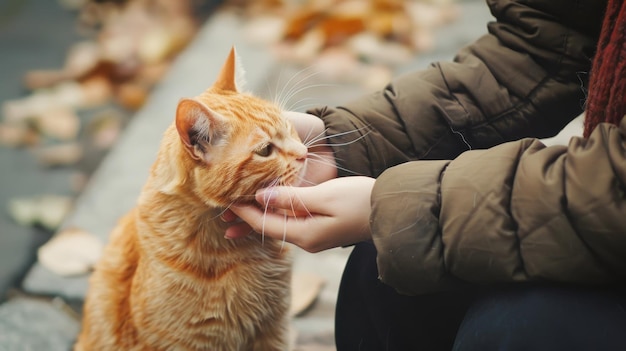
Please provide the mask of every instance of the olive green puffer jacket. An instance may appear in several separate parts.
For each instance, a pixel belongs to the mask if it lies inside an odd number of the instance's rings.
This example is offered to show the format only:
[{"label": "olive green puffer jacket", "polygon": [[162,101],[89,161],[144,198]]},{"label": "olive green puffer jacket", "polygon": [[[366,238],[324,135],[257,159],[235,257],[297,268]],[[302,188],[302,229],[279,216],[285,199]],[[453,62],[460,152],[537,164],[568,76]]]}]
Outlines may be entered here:
[{"label": "olive green puffer jacket", "polygon": [[[545,280],[576,283],[612,283],[626,279],[626,120],[620,127],[604,125],[598,127],[589,140],[573,139],[568,147],[545,147],[535,138],[551,136],[583,111],[584,88],[594,52],[606,2],[590,0],[489,0],[488,4],[497,21],[488,25],[489,33],[459,52],[453,62],[437,63],[425,70],[399,77],[383,90],[341,107],[317,109],[311,112],[324,119],[331,143],[344,145],[334,149],[339,166],[357,173],[377,178],[372,197],[371,229],[378,252],[379,273],[382,280],[402,293],[415,294],[450,289],[460,282],[485,283]],[[345,131],[362,130],[362,140],[348,144],[355,137]]]}]

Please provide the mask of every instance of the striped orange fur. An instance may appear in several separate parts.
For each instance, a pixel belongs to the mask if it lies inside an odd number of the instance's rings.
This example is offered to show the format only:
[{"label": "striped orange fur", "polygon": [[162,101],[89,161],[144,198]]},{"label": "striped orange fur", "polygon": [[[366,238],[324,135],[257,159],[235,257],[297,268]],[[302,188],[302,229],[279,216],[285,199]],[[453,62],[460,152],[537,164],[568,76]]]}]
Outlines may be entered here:
[{"label": "striped orange fur", "polygon": [[113,231],[105,251],[92,276],[83,311],[82,329],[74,350],[286,350],[288,314],[290,296],[291,262],[287,250],[278,242],[256,235],[230,241],[224,238],[226,224],[219,220],[220,213],[233,202],[252,201],[255,190],[263,186],[295,183],[304,166],[307,151],[290,124],[282,118],[280,109],[270,102],[239,92],[235,78],[236,62],[233,50],[213,86],[195,98],[180,100],[175,121],[165,132],[157,158],[135,208],[124,217]]}]

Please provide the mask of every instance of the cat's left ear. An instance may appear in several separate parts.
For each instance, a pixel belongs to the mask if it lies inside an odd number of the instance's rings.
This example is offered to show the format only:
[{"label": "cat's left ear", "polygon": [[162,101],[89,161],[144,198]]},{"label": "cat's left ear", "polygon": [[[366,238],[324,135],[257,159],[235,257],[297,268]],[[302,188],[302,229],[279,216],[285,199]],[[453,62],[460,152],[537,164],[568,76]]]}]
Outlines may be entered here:
[{"label": "cat's left ear", "polygon": [[218,75],[218,77],[212,87],[227,91],[241,92],[245,83],[245,72],[242,66],[234,46],[231,49],[230,53]]},{"label": "cat's left ear", "polygon": [[228,129],[228,125],[224,117],[213,111],[200,101],[186,98],[181,100],[178,105],[176,113],[176,127],[182,142],[189,153],[194,159],[210,162],[210,149],[225,142]]}]

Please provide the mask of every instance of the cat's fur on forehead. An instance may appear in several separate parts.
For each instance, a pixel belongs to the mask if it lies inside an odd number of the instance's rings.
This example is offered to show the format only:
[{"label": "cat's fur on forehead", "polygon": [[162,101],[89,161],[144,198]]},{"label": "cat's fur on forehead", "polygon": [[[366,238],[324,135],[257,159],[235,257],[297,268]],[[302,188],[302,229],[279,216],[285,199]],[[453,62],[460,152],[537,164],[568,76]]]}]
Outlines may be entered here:
[{"label": "cat's fur on forehead", "polygon": [[[191,152],[192,156],[198,158],[193,150],[196,145],[204,149],[199,141],[204,141],[214,145],[225,142],[224,137],[237,130],[236,134],[242,134],[241,129],[249,129],[255,127],[271,127],[275,130],[289,128],[285,120],[281,118],[281,110],[274,104],[242,91],[244,83],[244,70],[233,46],[214,83],[202,93],[194,98],[181,100],[177,108],[176,125],[183,142]],[[266,134],[273,134],[267,129]]]},{"label": "cat's fur on forehead", "polygon": [[[244,71],[233,46],[213,85],[201,94],[191,99],[181,99],[178,105],[176,115],[176,126],[183,142],[188,149],[197,144],[199,138],[215,145],[219,142],[223,142],[223,136],[229,132],[234,121],[228,121],[227,118],[246,107],[244,102],[249,97],[245,98],[239,95],[242,88]],[[197,156],[192,152],[192,156]]]}]

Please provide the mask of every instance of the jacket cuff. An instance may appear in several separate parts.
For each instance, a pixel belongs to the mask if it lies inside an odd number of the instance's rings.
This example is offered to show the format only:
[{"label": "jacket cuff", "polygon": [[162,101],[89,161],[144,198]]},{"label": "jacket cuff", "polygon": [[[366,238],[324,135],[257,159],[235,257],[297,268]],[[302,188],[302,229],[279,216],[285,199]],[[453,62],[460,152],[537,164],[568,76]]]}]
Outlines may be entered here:
[{"label": "jacket cuff", "polygon": [[457,284],[456,279],[447,274],[443,255],[444,251],[439,224],[440,198],[440,181],[449,161],[419,161],[407,163],[388,169],[376,181],[372,195],[372,213],[370,219],[370,225],[374,242],[378,251],[377,260],[380,280],[396,289],[400,293],[411,295],[447,290]]}]

